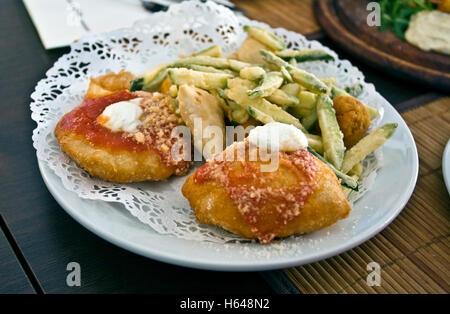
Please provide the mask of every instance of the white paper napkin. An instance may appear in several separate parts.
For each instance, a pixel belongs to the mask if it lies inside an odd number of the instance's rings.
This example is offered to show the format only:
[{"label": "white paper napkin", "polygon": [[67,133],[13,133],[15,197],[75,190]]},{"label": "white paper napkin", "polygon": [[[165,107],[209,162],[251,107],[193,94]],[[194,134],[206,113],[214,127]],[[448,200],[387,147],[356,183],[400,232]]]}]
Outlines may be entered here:
[{"label": "white paper napkin", "polygon": [[70,44],[85,34],[90,32],[97,33],[109,31],[116,29],[130,26],[137,20],[147,17],[150,13],[143,8],[140,0],[23,0],[25,6],[39,34],[41,40],[45,48],[49,49],[66,46]]}]

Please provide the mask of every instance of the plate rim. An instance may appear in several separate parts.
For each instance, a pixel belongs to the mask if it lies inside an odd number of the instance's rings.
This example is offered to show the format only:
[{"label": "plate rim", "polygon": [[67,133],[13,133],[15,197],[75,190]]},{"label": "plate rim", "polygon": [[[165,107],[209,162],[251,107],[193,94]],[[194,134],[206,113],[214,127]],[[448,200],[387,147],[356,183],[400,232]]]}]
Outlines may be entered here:
[{"label": "plate rim", "polygon": [[445,147],[442,157],[442,170],[444,182],[446,186],[448,192],[450,195],[450,138],[449,138]]},{"label": "plate rim", "polygon": [[342,245],[336,248],[331,249],[321,254],[319,253],[308,258],[302,259],[297,256],[290,258],[285,261],[274,261],[268,260],[264,263],[252,264],[252,261],[236,262],[232,264],[222,263],[213,263],[200,260],[192,260],[187,259],[182,255],[177,255],[157,249],[145,248],[120,238],[106,231],[97,228],[88,220],[77,214],[76,210],[72,209],[71,205],[55,190],[43,168],[45,162],[37,158],[40,172],[44,182],[47,188],[56,201],[70,216],[84,227],[93,233],[111,243],[133,253],[162,262],[185,267],[207,270],[224,271],[257,271],[272,270],[293,267],[311,263],[335,256],[354,248],[367,241],[379,233],[389,225],[401,212],[411,197],[416,185],[418,176],[419,166],[418,152],[414,138],[408,126],[397,110],[387,100],[386,103],[397,117],[401,123],[400,127],[405,127],[405,131],[412,144],[413,152],[413,173],[403,194],[401,199],[395,209],[391,209],[387,219],[368,232],[364,233],[355,241],[347,241]]}]

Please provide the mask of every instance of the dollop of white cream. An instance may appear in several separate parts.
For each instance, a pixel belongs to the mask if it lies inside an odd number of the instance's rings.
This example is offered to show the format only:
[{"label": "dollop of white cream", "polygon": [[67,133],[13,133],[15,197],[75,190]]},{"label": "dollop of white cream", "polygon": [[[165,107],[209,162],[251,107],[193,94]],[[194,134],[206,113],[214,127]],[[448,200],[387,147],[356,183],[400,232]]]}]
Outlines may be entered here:
[{"label": "dollop of white cream", "polygon": [[100,124],[114,132],[124,131],[127,132],[132,132],[136,131],[138,126],[142,123],[139,119],[143,112],[143,111],[139,104],[142,98],[136,98],[126,101],[121,101],[110,105],[106,107],[102,113],[97,119]]},{"label": "dollop of white cream", "polygon": [[259,126],[251,130],[248,137],[250,144],[269,151],[294,151],[308,147],[308,141],[304,133],[293,125],[276,122],[272,122],[263,126]]}]

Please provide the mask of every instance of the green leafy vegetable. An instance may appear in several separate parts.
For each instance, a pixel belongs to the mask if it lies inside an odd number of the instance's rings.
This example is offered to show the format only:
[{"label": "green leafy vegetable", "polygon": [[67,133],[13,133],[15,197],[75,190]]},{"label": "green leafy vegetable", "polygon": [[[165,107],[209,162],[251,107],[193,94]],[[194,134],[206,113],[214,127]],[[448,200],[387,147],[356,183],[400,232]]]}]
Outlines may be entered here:
[{"label": "green leafy vegetable", "polygon": [[381,23],[380,30],[384,31],[389,28],[391,28],[395,35],[401,39],[405,40],[404,34],[408,27],[412,15],[421,11],[426,10],[436,10],[436,5],[426,0],[381,0],[379,1],[381,12]]}]

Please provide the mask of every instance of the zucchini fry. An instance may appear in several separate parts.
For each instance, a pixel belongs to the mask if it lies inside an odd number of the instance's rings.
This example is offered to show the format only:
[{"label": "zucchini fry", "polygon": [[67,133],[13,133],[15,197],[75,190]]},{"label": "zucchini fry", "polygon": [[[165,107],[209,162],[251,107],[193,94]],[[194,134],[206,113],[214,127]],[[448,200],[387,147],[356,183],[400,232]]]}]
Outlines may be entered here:
[{"label": "zucchini fry", "polygon": [[248,35],[262,43],[268,47],[274,50],[282,50],[286,48],[286,45],[284,41],[266,29],[262,28],[258,26],[252,26],[246,25],[243,27],[244,31],[248,33]]},{"label": "zucchini fry", "polygon": [[[343,191],[344,194],[347,199],[348,199],[348,198],[350,194],[350,193],[354,190],[344,185],[343,186],[341,181],[341,183]],[[354,175],[350,176],[350,178],[352,178],[358,182],[359,178],[358,176]]]},{"label": "zucchini fry", "polygon": [[249,118],[249,113],[243,108],[237,104],[233,101],[228,99],[227,102],[231,108],[232,109],[231,114],[231,119],[229,119],[238,123],[238,124],[242,124],[246,122]]},{"label": "zucchini fry", "polygon": [[313,109],[315,106],[317,99],[317,94],[312,93],[307,91],[302,91],[298,93],[298,100],[299,100],[298,104],[289,108],[289,112],[293,114],[295,116],[299,118],[305,118],[311,114]]},{"label": "zucchini fry", "polygon": [[289,107],[294,106],[294,107],[299,104],[299,99],[293,96],[292,96],[285,92],[281,89],[276,89],[270,96],[266,97],[267,100],[285,109]]},{"label": "zucchini fry", "polygon": [[277,68],[281,68],[284,67],[287,69],[292,68],[292,66],[287,62],[277,56],[273,53],[267,50],[262,50],[264,49],[260,50],[260,53],[263,57],[266,62],[271,65]]},{"label": "zucchini fry", "polygon": [[304,86],[312,91],[319,93],[328,93],[328,89],[327,85],[322,82],[314,75],[313,74],[301,69],[297,68],[292,68],[290,65],[289,68],[287,68],[292,76],[294,81]]},{"label": "zucchini fry", "polygon": [[223,108],[227,114],[228,120],[241,124],[245,123],[249,119],[249,115],[247,111],[233,101],[227,98],[226,94],[224,90],[219,88],[215,90],[209,91],[214,95],[221,100],[219,103]]},{"label": "zucchini fry", "polygon": [[307,109],[311,110],[315,105],[317,101],[317,94],[312,93],[307,91],[300,91],[298,95],[299,103],[299,107],[305,109]]},{"label": "zucchini fry", "polygon": [[288,49],[276,52],[276,55],[286,61],[289,61],[290,59],[294,59],[298,62],[314,61],[321,60],[334,60],[334,57],[323,50],[315,49],[289,50]]},{"label": "zucchini fry", "polygon": [[266,50],[260,50],[261,55],[262,55],[266,62],[278,68],[284,67],[288,70],[294,81],[317,93],[328,93],[328,86],[319,79],[313,74],[298,68],[293,67],[288,63],[271,52]]},{"label": "zucchini fry", "polygon": [[206,66],[195,64],[190,64],[183,67],[185,68],[201,72],[216,73],[224,73],[229,74],[234,76],[235,75],[234,72],[228,69],[218,69],[211,66]]},{"label": "zucchini fry", "polygon": [[250,98],[248,94],[248,90],[254,88],[255,84],[249,81],[243,80],[238,78],[228,80],[228,86],[229,88],[226,92],[227,97],[235,102],[240,106],[246,110],[251,106],[271,116],[275,121],[288,124],[292,124],[306,133],[306,131],[301,124],[299,120],[288,113],[279,107],[271,103],[263,98],[258,98],[254,99]]},{"label": "zucchini fry", "polygon": [[308,151],[321,161],[330,167],[332,170],[340,180],[341,185],[342,185],[355,191],[358,191],[358,181],[353,177],[349,176],[335,168],[333,165],[326,160],[319,154],[313,149],[309,146]]},{"label": "zucchini fry", "polygon": [[370,116],[370,119],[373,119],[378,116],[378,110],[375,108],[365,104],[364,105]]},{"label": "zucchini fry", "polygon": [[[133,91],[142,90],[145,85],[149,85],[156,78],[168,65],[167,63],[163,63],[149,70],[139,77],[131,81],[130,91]],[[161,81],[161,83],[164,78],[164,76]]]},{"label": "zucchini fry", "polygon": [[145,84],[142,86],[142,90],[150,92],[154,92],[159,90],[163,81],[167,78],[168,70],[167,68],[163,68],[156,76],[153,80],[146,84]]},{"label": "zucchini fry", "polygon": [[309,115],[305,116],[306,117],[302,119],[302,123],[305,128],[309,131],[311,130],[316,123],[318,119],[317,111],[316,106],[314,106]]},{"label": "zucchini fry", "polygon": [[193,64],[205,66],[208,66],[220,69],[225,69],[230,67],[230,65],[228,61],[228,59],[223,58],[219,58],[207,56],[192,56],[194,57],[189,57],[181,59],[177,61],[176,61],[170,65],[171,68],[188,67],[188,66]]},{"label": "zucchini fry", "polygon": [[336,169],[341,169],[344,157],[345,148],[343,140],[343,135],[339,127],[333,107],[333,103],[329,96],[325,95],[319,95],[317,101],[316,107],[319,125],[321,130],[324,149],[324,156]]},{"label": "zucchini fry", "polygon": [[218,57],[212,57],[203,55],[201,56],[194,56],[186,58],[181,59],[173,63],[168,67],[173,68],[188,67],[193,64],[197,65],[213,67],[219,69],[230,69],[236,72],[240,72],[241,69],[252,66],[252,64],[236,60]]},{"label": "zucchini fry", "polygon": [[297,97],[297,96],[302,89],[302,87],[297,83],[289,83],[284,85],[281,88],[279,88],[288,94],[292,96]]},{"label": "zucchini fry", "polygon": [[288,70],[284,67],[282,67],[281,66],[280,71],[283,77],[287,82],[292,83],[293,83],[293,79],[291,75]]},{"label": "zucchini fry", "polygon": [[269,96],[282,85],[283,81],[283,79],[278,72],[271,72],[267,74],[265,74],[263,79],[261,83],[262,84],[258,86],[254,89],[249,91],[248,94],[250,98],[254,99],[258,97],[265,97]]},{"label": "zucchini fry", "polygon": [[266,74],[265,70],[262,68],[258,66],[252,66],[250,67],[246,67],[242,69],[239,73],[240,77],[247,80],[254,81],[259,81],[263,79]]},{"label": "zucchini fry", "polygon": [[[226,116],[229,120],[232,120],[232,115],[231,117],[232,110],[231,108],[226,101],[226,99],[225,99],[219,95],[218,90],[209,90],[210,94],[217,98],[218,103],[223,110]],[[175,85],[174,85],[172,86],[177,86]]]},{"label": "zucchini fry", "polygon": [[357,164],[366,158],[366,156],[378,148],[382,145],[394,134],[396,129],[398,125],[397,123],[387,123],[375,131],[366,136],[350,149],[346,153],[342,165],[342,172],[347,173]]},{"label": "zucchini fry", "polygon": [[323,144],[322,137],[318,135],[310,134],[305,134],[308,140],[308,146],[310,147],[320,154],[323,154]]},{"label": "zucchini fry", "polygon": [[227,59],[227,60],[229,64],[229,68],[234,71],[238,73],[244,68],[254,66],[252,64],[236,60],[231,59]]},{"label": "zucchini fry", "polygon": [[351,176],[355,176],[359,179],[361,176],[363,172],[364,168],[362,164],[363,163],[358,163],[347,173]]},{"label": "zucchini fry", "polygon": [[264,124],[269,124],[267,123],[275,122],[275,120],[269,115],[251,106],[248,107],[248,112],[250,116]]},{"label": "zucchini fry", "polygon": [[200,88],[208,90],[222,88],[226,86],[228,79],[234,77],[228,74],[222,73],[209,73],[196,71],[183,68],[173,68],[168,70],[168,74],[169,78],[173,84],[180,85],[184,84],[193,85]]}]

